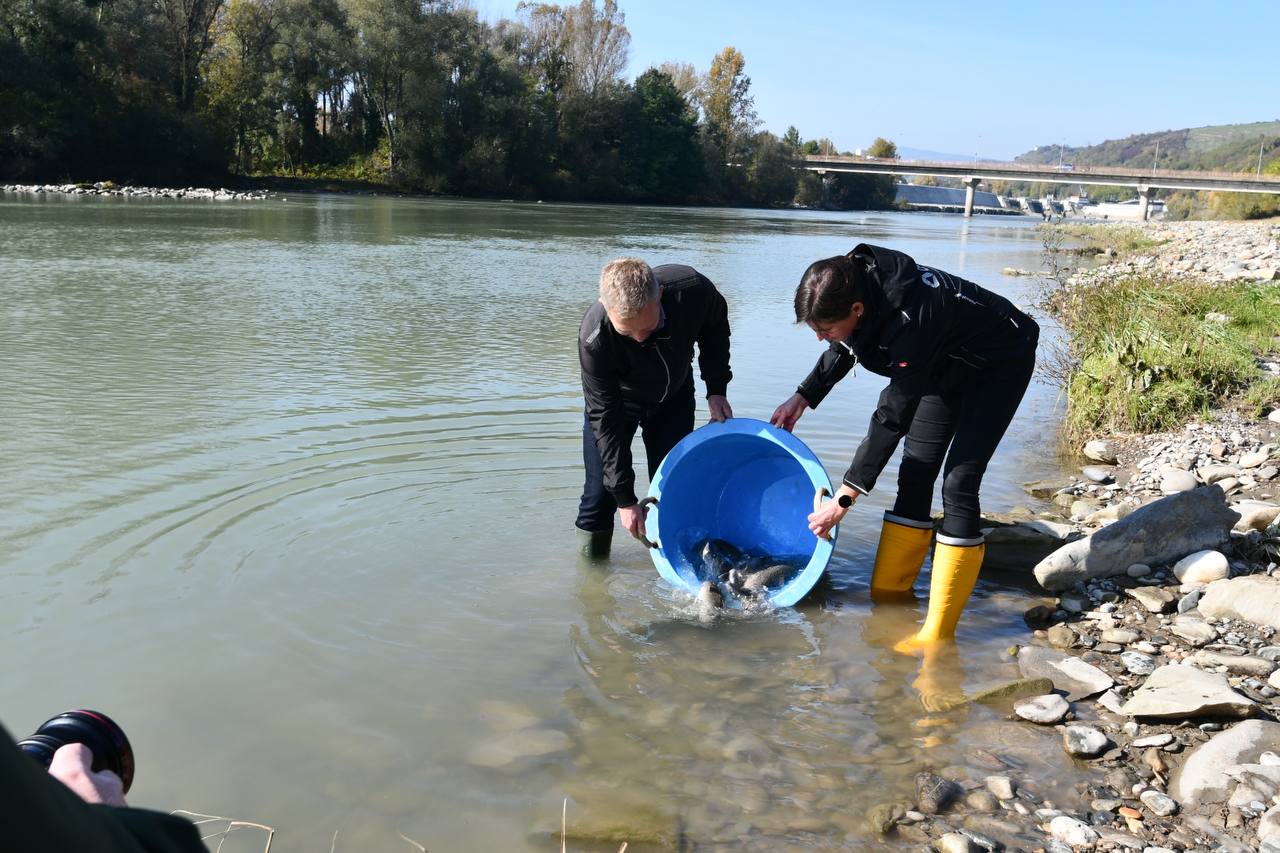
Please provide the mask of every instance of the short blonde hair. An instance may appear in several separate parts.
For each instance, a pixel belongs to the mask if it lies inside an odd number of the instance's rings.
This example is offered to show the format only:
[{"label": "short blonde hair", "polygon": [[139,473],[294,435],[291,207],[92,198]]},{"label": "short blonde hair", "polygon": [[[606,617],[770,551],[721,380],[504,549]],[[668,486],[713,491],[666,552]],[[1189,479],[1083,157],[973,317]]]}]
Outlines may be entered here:
[{"label": "short blonde hair", "polygon": [[659,297],[659,286],[649,265],[644,261],[633,258],[619,258],[606,265],[601,272],[599,288],[599,297],[606,310],[623,318],[636,316],[642,312],[647,305]]}]

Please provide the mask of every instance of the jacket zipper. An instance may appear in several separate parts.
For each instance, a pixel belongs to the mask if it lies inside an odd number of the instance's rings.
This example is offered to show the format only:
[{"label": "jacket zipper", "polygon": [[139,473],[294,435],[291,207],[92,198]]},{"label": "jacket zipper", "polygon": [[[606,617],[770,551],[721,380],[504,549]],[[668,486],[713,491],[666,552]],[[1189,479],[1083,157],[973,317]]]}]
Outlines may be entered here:
[{"label": "jacket zipper", "polygon": [[655,350],[663,364],[667,377],[664,393],[658,402],[665,402],[670,390],[670,382],[671,376],[669,368],[664,356],[662,355],[659,344],[655,341]]}]

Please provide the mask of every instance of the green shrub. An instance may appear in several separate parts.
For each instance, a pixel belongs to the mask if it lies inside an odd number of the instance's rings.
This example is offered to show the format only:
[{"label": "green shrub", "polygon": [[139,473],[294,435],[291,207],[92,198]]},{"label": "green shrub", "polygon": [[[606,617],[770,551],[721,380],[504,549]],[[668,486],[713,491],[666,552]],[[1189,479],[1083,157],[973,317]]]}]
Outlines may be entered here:
[{"label": "green shrub", "polygon": [[[1079,287],[1058,293],[1049,305],[1069,335],[1070,368],[1065,371],[1068,402],[1066,437],[1073,441],[1101,432],[1147,432],[1173,429],[1237,395],[1257,409],[1274,403],[1280,383],[1257,368],[1254,354],[1276,351],[1275,331],[1280,328],[1280,289],[1246,285],[1214,285],[1143,278]],[[1228,316],[1225,323],[1206,318],[1212,312]]]}]

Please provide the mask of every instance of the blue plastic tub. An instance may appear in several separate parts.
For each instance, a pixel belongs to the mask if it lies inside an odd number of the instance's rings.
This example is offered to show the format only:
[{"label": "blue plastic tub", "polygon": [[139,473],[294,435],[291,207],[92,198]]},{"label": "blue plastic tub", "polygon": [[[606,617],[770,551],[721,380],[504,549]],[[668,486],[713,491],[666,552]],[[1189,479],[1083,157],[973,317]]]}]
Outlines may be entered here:
[{"label": "blue plastic tub", "polygon": [[685,437],[664,459],[650,484],[645,532],[652,545],[650,554],[660,575],[675,587],[696,595],[700,585],[695,572],[697,543],[709,537],[723,539],[748,552],[779,557],[809,557],[801,571],[767,599],[772,606],[792,606],[808,592],[824,572],[833,551],[833,541],[820,540],[807,528],[807,515],[812,512],[816,495],[831,492],[832,482],[816,456],[795,436],[758,419],[736,418],[706,425]]}]

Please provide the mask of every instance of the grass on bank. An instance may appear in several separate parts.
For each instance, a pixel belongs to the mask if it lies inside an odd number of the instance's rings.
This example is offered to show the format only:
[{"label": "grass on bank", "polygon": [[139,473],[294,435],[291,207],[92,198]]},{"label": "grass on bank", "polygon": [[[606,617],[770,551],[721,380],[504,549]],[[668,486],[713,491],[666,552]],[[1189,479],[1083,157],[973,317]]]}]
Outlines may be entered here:
[{"label": "grass on bank", "polygon": [[1170,431],[1216,407],[1238,404],[1257,417],[1280,405],[1280,380],[1259,369],[1255,355],[1273,355],[1280,351],[1280,286],[1173,281],[1156,278],[1134,278],[1059,290],[1046,303],[1070,336],[1064,356],[1068,363],[1055,371],[1066,386],[1068,406],[1064,437],[1073,443],[1101,433]]},{"label": "grass on bank", "polygon": [[[1157,247],[1167,241],[1154,238],[1143,232],[1141,228],[1099,224],[1042,224],[1036,227],[1049,250],[1085,254],[1105,253],[1120,256]],[[1084,247],[1069,247],[1064,244],[1070,240],[1084,241]]]}]

